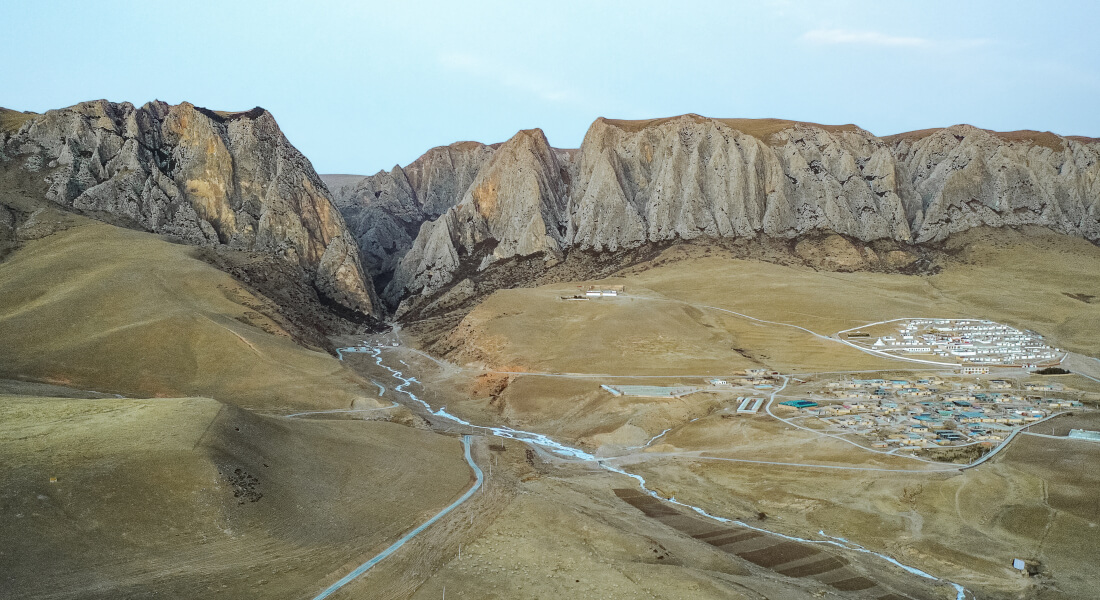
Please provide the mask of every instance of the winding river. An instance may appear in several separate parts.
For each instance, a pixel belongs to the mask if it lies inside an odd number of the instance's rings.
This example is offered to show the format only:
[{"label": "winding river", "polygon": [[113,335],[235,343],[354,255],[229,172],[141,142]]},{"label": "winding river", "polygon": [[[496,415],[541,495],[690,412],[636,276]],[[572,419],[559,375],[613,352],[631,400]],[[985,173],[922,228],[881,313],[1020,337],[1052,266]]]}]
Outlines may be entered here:
[{"label": "winding river", "polygon": [[[401,383],[393,389],[420,405],[431,414],[469,428],[486,432],[495,436],[519,441],[539,447],[564,459],[591,462],[610,472],[628,477],[636,481],[643,492],[659,500],[683,507],[716,522],[729,523],[793,541],[814,544],[828,544],[852,551],[873,555],[916,576],[949,585],[956,590],[956,600],[966,600],[973,597],[963,586],[937,577],[917,568],[906,565],[889,556],[869,550],[844,538],[827,535],[823,530],[818,533],[825,539],[806,539],[774,532],[737,520],[733,520],[710,514],[700,507],[678,501],[674,498],[663,498],[648,487],[644,477],[610,464],[585,451],[562,444],[543,434],[502,427],[476,425],[447,412],[445,406],[435,410],[425,401],[408,389],[411,384],[420,382],[414,377],[406,377],[403,372],[383,363],[381,347],[362,346],[340,349],[339,354],[342,361],[344,353],[366,353],[372,356],[378,366],[386,370]],[[416,533],[427,526],[430,522],[417,529]],[[407,367],[407,363],[399,361]]]}]

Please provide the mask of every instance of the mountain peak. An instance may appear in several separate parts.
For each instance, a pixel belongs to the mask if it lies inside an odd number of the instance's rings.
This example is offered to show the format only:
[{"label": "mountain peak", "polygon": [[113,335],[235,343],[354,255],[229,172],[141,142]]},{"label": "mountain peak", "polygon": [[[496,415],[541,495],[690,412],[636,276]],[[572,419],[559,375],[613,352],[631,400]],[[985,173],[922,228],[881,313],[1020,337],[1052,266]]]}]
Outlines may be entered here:
[{"label": "mountain peak", "polygon": [[327,189],[306,158],[286,140],[270,112],[258,107],[242,112],[216,112],[185,102],[175,106],[154,100],[136,109],[133,104],[96,100],[26,118],[3,113],[5,125],[23,118],[17,129],[0,138],[0,160],[18,161],[27,171],[49,173],[47,199],[73,210],[112,215],[143,228],[191,244],[278,254],[307,274],[318,291],[342,306],[368,314],[377,313],[377,303],[363,273],[355,245]]},{"label": "mountain peak", "polygon": [[[991,132],[966,124],[880,138],[853,124],[831,125],[773,118],[751,119],[710,118],[691,113],[649,120],[595,119],[579,150],[567,152],[551,150],[540,129],[522,130],[499,147],[462,194],[450,196],[454,206],[435,221],[426,221],[397,268],[386,295],[392,303],[405,294],[429,293],[446,285],[460,268],[481,268],[503,258],[541,253],[552,259],[571,249],[602,252],[697,238],[765,237],[792,239],[815,232],[833,232],[864,242],[883,240],[904,244],[937,242],[954,233],[981,226],[1039,225],[1095,241],[1100,240],[1100,200],[1088,182],[1100,176],[1100,146],[1043,131]],[[1076,144],[1072,161],[1063,153],[1068,144]]]}]

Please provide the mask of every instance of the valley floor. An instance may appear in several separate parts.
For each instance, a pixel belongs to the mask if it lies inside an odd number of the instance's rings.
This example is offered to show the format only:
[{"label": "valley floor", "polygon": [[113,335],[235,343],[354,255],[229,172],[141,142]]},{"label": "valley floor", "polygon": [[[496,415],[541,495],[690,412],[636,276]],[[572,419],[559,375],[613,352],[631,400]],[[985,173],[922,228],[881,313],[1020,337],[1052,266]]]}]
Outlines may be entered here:
[{"label": "valley floor", "polygon": [[[297,346],[265,312],[266,301],[207,264],[154,236],[78,221],[69,228],[25,245],[0,264],[0,353],[5,379],[0,386],[0,537],[18,544],[0,550],[0,595],[33,598],[189,596],[312,598],[363,566],[330,598],[638,598],[1078,598],[1096,588],[1100,444],[1058,437],[1064,428],[1093,427],[1100,384],[1090,379],[1100,308],[1079,298],[1099,297],[1100,252],[1055,237],[1018,238],[1030,261],[1012,262],[1021,251],[974,239],[939,274],[919,277],[865,273],[829,273],[711,255],[685,246],[605,280],[498,291],[467,313],[455,329],[431,335],[422,323],[343,343],[361,348],[333,357]],[[806,395],[826,382],[861,377],[914,378],[945,370],[845,346],[833,333],[900,315],[989,318],[1034,330],[1074,354],[1070,366],[1082,375],[1058,376],[1083,407],[1017,436],[987,462],[971,469],[924,454],[881,451],[782,411],[778,402]],[[600,385],[707,386],[706,379],[744,375],[746,368],[767,370],[771,388],[707,389],[681,397],[614,396]],[[561,297],[592,284],[626,286],[620,298],[572,302]],[[768,399],[757,414],[737,415],[735,397],[751,393]],[[1041,576],[1025,579],[1010,568],[1013,557],[1038,561]],[[1044,267],[1067,255],[1074,261],[1053,275]],[[372,565],[370,561],[402,539],[408,540]],[[130,252],[157,256],[156,269]]]},{"label": "valley floor", "polygon": [[[582,286],[626,285],[627,294],[614,299],[563,301],[576,284],[499,291],[473,309],[448,338],[432,337],[427,353],[418,348],[418,328],[377,340],[387,366],[416,376],[416,393],[438,412],[440,408],[469,422],[536,432],[643,478],[653,492],[728,518],[767,517],[756,525],[803,539],[840,538],[963,586],[982,597],[1076,598],[1096,584],[1084,562],[1100,556],[1092,531],[1100,520],[1095,500],[1069,504],[1052,499],[1089,497],[1100,445],[1065,439],[1049,440],[1045,451],[1065,459],[1039,474],[1020,459],[1040,437],[1020,435],[978,468],[963,470],[949,462],[883,452],[774,419],[769,410],[753,416],[732,416],[731,398],[705,393],[670,399],[613,397],[600,384],[704,385],[704,378],[730,376],[746,368],[765,368],[805,382],[857,377],[918,378],[945,369],[868,354],[842,345],[828,334],[901,315],[996,318],[1043,333],[1060,346],[1095,353],[1093,342],[1078,329],[1061,336],[1063,322],[1093,323],[1100,311],[1065,294],[1038,311],[1033,298],[1057,283],[1039,271],[1005,261],[1013,249],[981,244],[980,239],[965,251],[974,256],[956,268],[928,278],[806,272],[760,263],[684,255],[667,261],[667,267],[642,266],[605,282],[578,282]],[[548,593],[538,585],[522,592],[507,586],[508,573],[488,571],[466,588],[470,573],[434,577],[426,587],[458,594],[499,585],[522,597]],[[1091,357],[1070,353],[1081,374],[1060,379],[1090,411],[1100,391],[1090,373]],[[989,278],[976,279],[972,263],[998,267],[995,277],[1015,279],[1018,296],[972,296],[970,290],[989,285]],[[1060,251],[1058,239],[1016,239],[1037,263],[1054,260]],[[589,462],[579,467],[587,479],[612,479],[599,485],[606,496],[636,483],[595,470]],[[348,363],[377,379],[385,376],[371,355],[348,353]],[[1043,568],[1040,577],[1025,579],[1011,568],[1013,558],[1036,560]],[[1085,272],[1100,265],[1095,247],[1084,246],[1076,260]],[[561,454],[542,448],[534,458],[567,469]],[[755,392],[796,397],[803,393],[795,382],[790,389]],[[1066,284],[1097,289],[1088,277]],[[903,585],[898,592],[930,597]],[[880,563],[871,572],[880,575],[891,568]],[[442,348],[447,361],[430,354]],[[556,482],[575,479],[559,473]],[[845,293],[857,286],[860,296]]]}]

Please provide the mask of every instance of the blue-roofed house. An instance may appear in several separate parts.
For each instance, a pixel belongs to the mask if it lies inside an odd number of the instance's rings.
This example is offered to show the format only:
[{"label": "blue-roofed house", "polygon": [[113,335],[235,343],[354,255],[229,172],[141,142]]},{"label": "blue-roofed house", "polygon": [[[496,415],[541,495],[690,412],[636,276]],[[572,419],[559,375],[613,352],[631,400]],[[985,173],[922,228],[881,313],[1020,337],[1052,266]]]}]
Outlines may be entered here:
[{"label": "blue-roofed house", "polygon": [[957,418],[963,422],[981,422],[986,417],[985,413],[978,411],[963,411],[958,413]]}]

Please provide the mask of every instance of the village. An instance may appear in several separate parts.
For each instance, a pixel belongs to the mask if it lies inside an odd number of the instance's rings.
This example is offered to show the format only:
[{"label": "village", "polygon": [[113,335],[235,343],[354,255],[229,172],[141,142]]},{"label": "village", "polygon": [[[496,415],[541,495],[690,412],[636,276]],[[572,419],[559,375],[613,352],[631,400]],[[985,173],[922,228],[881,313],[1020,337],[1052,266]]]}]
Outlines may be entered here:
[{"label": "village", "polygon": [[963,363],[978,365],[1015,365],[1031,367],[1060,358],[1062,351],[1046,344],[1043,338],[1037,334],[987,320],[963,319],[910,319],[902,321],[896,332],[875,337],[866,331],[846,331],[848,340],[879,352],[910,355],[927,355],[951,359]]},{"label": "village", "polygon": [[[953,374],[927,375],[911,379],[849,379],[799,385],[798,395],[773,393],[792,390],[783,386],[778,373],[765,369],[748,369],[740,376],[708,380],[706,386],[600,385],[603,390],[615,396],[674,399],[701,392],[729,394],[731,399],[727,413],[748,416],[764,412],[823,433],[861,437],[872,449],[912,449],[978,445],[993,447],[1006,440],[1014,431],[1064,411],[1081,407],[1081,401],[1065,398],[1067,390],[1061,383],[957,376],[970,373],[961,369]],[[756,395],[732,396],[743,390]]]},{"label": "village", "polygon": [[937,376],[928,376],[917,379],[853,379],[829,382],[809,396],[817,398],[789,400],[779,403],[779,410],[795,418],[812,418],[819,421],[825,432],[863,436],[873,448],[923,448],[980,444],[994,446],[1007,439],[1013,431],[1065,410],[1081,406],[1080,401],[1050,396],[1065,389],[1060,383],[1028,382],[1021,384],[1005,379],[949,381]]}]

